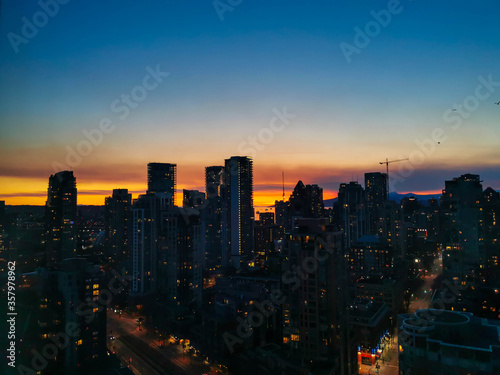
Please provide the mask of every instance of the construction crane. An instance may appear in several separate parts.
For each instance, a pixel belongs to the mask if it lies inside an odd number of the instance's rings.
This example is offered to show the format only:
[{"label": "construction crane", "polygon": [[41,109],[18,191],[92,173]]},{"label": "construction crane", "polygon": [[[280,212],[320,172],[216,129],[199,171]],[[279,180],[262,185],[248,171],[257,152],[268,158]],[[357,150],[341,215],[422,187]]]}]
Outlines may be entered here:
[{"label": "construction crane", "polygon": [[389,195],[390,191],[389,186],[389,164],[391,163],[405,161],[409,160],[409,158],[394,160],[389,160],[387,157],[386,160],[382,162],[379,162],[379,164],[386,164],[387,182],[387,197],[389,200]]}]

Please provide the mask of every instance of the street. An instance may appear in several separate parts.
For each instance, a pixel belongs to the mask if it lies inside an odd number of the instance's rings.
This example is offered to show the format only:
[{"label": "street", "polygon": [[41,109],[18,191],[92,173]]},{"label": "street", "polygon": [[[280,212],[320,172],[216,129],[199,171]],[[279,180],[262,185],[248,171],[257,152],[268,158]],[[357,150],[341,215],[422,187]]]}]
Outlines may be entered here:
[{"label": "street", "polygon": [[169,344],[168,340],[164,340],[164,346],[160,348],[160,341],[158,337],[154,332],[150,332],[144,327],[139,325],[136,318],[124,313],[120,316],[111,309],[108,312],[108,349],[113,352],[121,358],[123,364],[127,366],[137,375],[161,375],[165,374],[194,375],[208,374],[213,375],[218,374],[216,366],[211,366],[205,363],[200,356],[186,352],[180,344]]},{"label": "street", "polygon": [[415,292],[410,301],[409,312],[412,313],[420,309],[428,309],[432,298],[433,291],[431,288],[436,277],[442,273],[441,260],[439,256],[434,260],[431,270],[428,275],[424,276],[424,285],[416,292]]},{"label": "street", "polygon": [[[389,346],[384,350],[379,361],[377,362],[380,367],[378,370],[378,374],[385,375],[398,375],[399,371],[398,364],[398,353],[397,334],[391,341]],[[377,370],[376,366],[363,365],[360,365],[359,374],[366,375],[377,375]]]}]

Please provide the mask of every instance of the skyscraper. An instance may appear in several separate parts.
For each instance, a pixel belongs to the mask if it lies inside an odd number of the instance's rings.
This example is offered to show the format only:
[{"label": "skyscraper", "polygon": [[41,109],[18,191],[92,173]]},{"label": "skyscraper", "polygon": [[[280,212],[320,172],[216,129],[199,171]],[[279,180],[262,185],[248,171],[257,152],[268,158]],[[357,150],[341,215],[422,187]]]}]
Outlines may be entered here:
[{"label": "skyscraper", "polygon": [[294,189],[289,199],[289,212],[288,216],[291,218],[296,217],[318,218],[323,216],[324,205],[323,202],[323,189],[317,185],[304,185],[302,181],[299,180]]},{"label": "skyscraper", "polygon": [[129,194],[127,189],[114,189],[112,196],[105,199],[105,238],[106,256],[111,263],[118,263],[125,260],[129,257],[131,234],[130,227],[132,219],[131,194]]},{"label": "skyscraper", "polygon": [[62,171],[50,176],[49,180],[48,193],[45,209],[45,221],[46,229],[45,233],[46,253],[46,258],[47,262],[54,262],[58,263],[67,258],[70,258],[76,255],[77,243],[77,195],[76,180],[72,171]]},{"label": "skyscraper", "polygon": [[3,253],[5,249],[4,243],[5,229],[5,201],[0,201],[0,259],[5,260],[3,256],[4,255]]},{"label": "skyscraper", "polygon": [[[106,289],[104,285],[104,274],[99,265],[92,265],[82,258],[73,258],[60,261],[60,268],[56,270],[44,268],[38,269],[36,274],[38,285],[37,296],[39,300],[36,316],[38,323],[39,337],[41,341],[36,340],[31,344],[42,353],[48,346],[53,346],[55,353],[53,360],[48,361],[48,368],[41,373],[72,373],[85,365],[90,365],[106,358],[106,304],[102,302],[109,297],[103,297],[102,291]],[[66,336],[66,343],[62,344],[65,340],[61,339],[71,324],[75,328],[73,337]],[[53,342],[58,342],[57,349]]]},{"label": "skyscraper", "polygon": [[264,261],[268,259],[272,252],[274,252],[274,243],[277,239],[277,227],[274,223],[274,212],[261,212],[259,215],[259,220],[255,221],[254,232],[254,239],[255,243],[254,248],[257,255],[261,264],[264,264]]},{"label": "skyscraper", "polygon": [[445,251],[443,255],[443,273],[450,276],[458,277],[464,282],[466,277],[475,273],[484,257],[483,210],[482,206],[483,190],[479,175],[466,174],[445,182],[445,188],[442,195],[441,206],[444,215],[444,235]]},{"label": "skyscraper", "polygon": [[225,160],[225,167],[223,179],[226,190],[225,205],[227,216],[226,231],[229,235],[227,237],[229,244],[229,250],[233,267],[239,269],[242,258],[250,258],[254,255],[253,244],[253,222],[254,218],[253,205],[253,161],[248,157],[235,156]]},{"label": "skyscraper", "polygon": [[[222,205],[224,166],[210,166],[205,168],[206,197],[205,204],[200,209],[202,230],[204,233],[204,238],[205,256],[204,265],[211,273],[222,267],[223,249],[227,252],[227,241],[223,244],[222,239],[227,233],[222,231]],[[227,266],[227,254],[224,254],[225,266]],[[227,222],[227,216],[223,221]],[[227,215],[227,210],[224,210],[225,214]]]},{"label": "skyscraper", "polygon": [[338,195],[339,213],[339,225],[343,228],[345,235],[345,246],[348,248],[358,239],[367,233],[368,228],[365,194],[364,190],[361,185],[356,182],[351,182],[347,184],[343,182],[340,186]]},{"label": "skyscraper", "polygon": [[132,253],[132,295],[141,296],[156,292],[157,258],[158,226],[160,206],[160,199],[154,194],[141,195],[134,201],[132,226],[133,230]]},{"label": "skyscraper", "polygon": [[183,208],[200,208],[205,206],[205,193],[197,190],[191,190],[183,189]]},{"label": "skyscraper", "polygon": [[356,355],[352,338],[347,319],[347,271],[343,246],[342,233],[329,224],[329,218],[299,218],[287,239],[287,243],[284,260],[282,264],[285,301],[283,307],[283,343],[298,357],[305,363],[322,363],[324,368],[329,368],[329,373],[350,374],[357,373]]},{"label": "skyscraper", "polygon": [[208,199],[216,197],[220,197],[221,195],[220,189],[223,182],[223,178],[224,166],[210,166],[205,168],[206,197]]},{"label": "skyscraper", "polygon": [[177,168],[176,164],[164,163],[148,163],[148,188],[147,193],[164,193],[172,195],[172,199],[175,205],[175,198],[177,175]]},{"label": "skyscraper", "polygon": [[191,309],[200,307],[201,303],[203,252],[203,238],[201,229],[199,213],[176,206],[173,210],[162,211],[160,221],[158,241],[158,291],[170,306],[175,305]]},{"label": "skyscraper", "polygon": [[383,204],[387,199],[387,174],[378,172],[374,172],[370,173],[365,173],[365,183],[366,201],[368,213],[369,230],[369,234],[377,234],[377,223],[380,216],[380,211]]}]

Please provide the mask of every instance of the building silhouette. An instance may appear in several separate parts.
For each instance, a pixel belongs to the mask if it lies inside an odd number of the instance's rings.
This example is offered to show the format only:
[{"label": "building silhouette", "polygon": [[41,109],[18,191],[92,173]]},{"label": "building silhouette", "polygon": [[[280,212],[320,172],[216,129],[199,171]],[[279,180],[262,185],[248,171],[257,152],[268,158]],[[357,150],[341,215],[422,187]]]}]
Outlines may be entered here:
[{"label": "building silhouette", "polygon": [[377,234],[377,225],[383,203],[387,200],[388,193],[387,192],[387,174],[378,172],[374,172],[370,173],[365,173],[365,183],[366,201],[368,217],[369,234]]},{"label": "building silhouette", "polygon": [[338,222],[340,226],[344,231],[345,245],[348,249],[357,240],[362,236],[368,233],[368,228],[367,209],[365,192],[361,185],[355,182],[354,182],[340,184],[338,196]]},{"label": "building silhouette", "polygon": [[275,201],[276,223],[280,228],[280,236],[283,237],[285,233],[289,233],[293,228],[297,219],[302,218],[317,218],[324,217],[323,189],[317,185],[306,185],[299,179],[288,201]]},{"label": "building silhouette", "polygon": [[206,198],[209,199],[221,196],[221,185],[223,184],[224,166],[210,166],[205,168],[205,174],[206,194]]},{"label": "building silhouette", "polygon": [[479,175],[466,174],[452,180],[446,181],[441,200],[441,208],[443,216],[443,240],[445,248],[443,255],[443,272],[446,276],[457,277],[462,281],[473,282],[473,274],[477,271],[484,260],[484,228],[482,203],[483,191]]},{"label": "building silhouette", "polygon": [[[162,199],[155,194],[144,194],[134,201],[132,227],[133,231],[132,252],[132,284],[131,293],[133,296],[140,297],[151,294],[156,292],[157,273],[158,229]],[[171,202],[171,198],[170,194],[158,194],[163,195],[165,200],[164,205],[170,206]]]},{"label": "building silhouette", "polygon": [[124,261],[130,257],[131,240],[132,206],[132,198],[127,189],[114,189],[111,197],[105,197],[105,250],[107,261],[111,263],[118,264]]},{"label": "building silhouette", "polygon": [[345,260],[342,233],[334,228],[326,218],[303,218],[298,220],[287,241],[283,264],[283,288],[286,299],[283,306],[283,343],[304,364],[314,363],[323,365],[334,373],[345,374],[357,374],[357,356],[353,334],[349,326],[347,304],[347,271]]},{"label": "building silhouette", "polygon": [[147,175],[148,188],[147,193],[150,194],[161,193],[170,194],[175,205],[175,197],[177,177],[177,168],[176,164],[164,163],[148,163],[148,177]]},{"label": "building silhouette", "polygon": [[205,204],[205,193],[197,190],[191,190],[183,189],[183,208],[200,208],[204,206]]},{"label": "building silhouette", "polygon": [[102,291],[106,289],[104,282],[104,275],[99,266],[90,264],[83,258],[68,258],[59,263],[59,269],[45,268],[38,269],[33,277],[36,281],[37,287],[36,292],[37,302],[36,317],[38,334],[38,339],[30,344],[41,353],[50,345],[57,343],[57,354],[47,364],[47,368],[41,373],[46,374],[67,374],[94,363],[98,363],[106,358],[106,304],[101,302],[108,298],[101,295]]},{"label": "building silhouette", "polygon": [[5,247],[5,239],[4,241],[5,233],[5,201],[0,201],[0,260],[5,261],[4,255]]},{"label": "building silhouette", "polygon": [[203,261],[204,263],[203,242],[204,238],[200,222],[199,212],[178,207],[172,209],[161,212],[158,235],[158,291],[164,302],[172,307],[177,307],[173,313],[177,316],[187,309],[190,313],[193,309],[201,307]]},{"label": "building silhouette", "polygon": [[62,171],[50,176],[49,180],[47,200],[45,207],[45,233],[46,259],[47,263],[53,265],[60,262],[64,259],[74,257],[77,250],[77,196],[76,179],[71,171]]},{"label": "building silhouette", "polygon": [[225,210],[225,215],[224,230],[226,233],[226,237],[222,242],[228,244],[228,249],[230,256],[230,263],[235,269],[239,269],[243,260],[248,260],[254,257],[253,224],[254,217],[253,204],[253,161],[248,157],[234,156],[225,160],[225,168],[223,177],[224,187],[223,206]]},{"label": "building silhouette", "polygon": [[470,313],[436,309],[419,310],[413,314],[404,314],[397,317],[401,328],[398,334],[399,356],[399,371],[403,374],[427,374],[431,375],[452,374],[469,374],[473,375],[486,374],[498,374],[500,370],[500,342],[498,332],[498,321],[494,320],[481,319]]}]

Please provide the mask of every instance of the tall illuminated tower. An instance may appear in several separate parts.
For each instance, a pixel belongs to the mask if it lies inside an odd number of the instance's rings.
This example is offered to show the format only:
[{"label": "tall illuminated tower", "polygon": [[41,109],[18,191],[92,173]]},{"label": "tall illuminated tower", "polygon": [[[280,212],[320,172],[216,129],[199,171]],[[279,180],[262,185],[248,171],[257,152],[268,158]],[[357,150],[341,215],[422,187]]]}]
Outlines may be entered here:
[{"label": "tall illuminated tower", "polygon": [[231,262],[234,268],[239,269],[242,260],[251,258],[254,254],[253,243],[253,223],[254,219],[253,204],[253,161],[248,157],[235,156],[225,160],[224,182],[225,190],[225,205],[227,212],[227,220],[226,229],[228,232],[229,249]]}]

